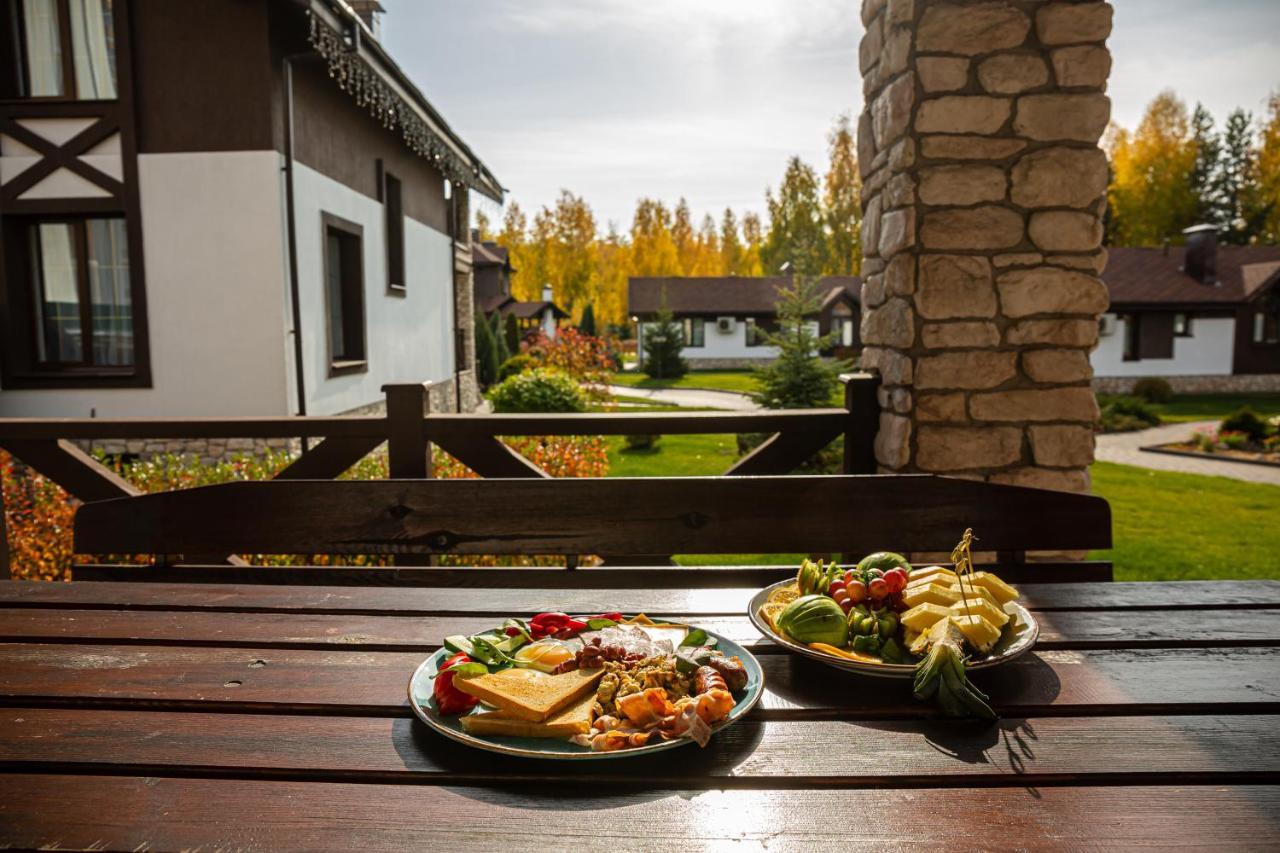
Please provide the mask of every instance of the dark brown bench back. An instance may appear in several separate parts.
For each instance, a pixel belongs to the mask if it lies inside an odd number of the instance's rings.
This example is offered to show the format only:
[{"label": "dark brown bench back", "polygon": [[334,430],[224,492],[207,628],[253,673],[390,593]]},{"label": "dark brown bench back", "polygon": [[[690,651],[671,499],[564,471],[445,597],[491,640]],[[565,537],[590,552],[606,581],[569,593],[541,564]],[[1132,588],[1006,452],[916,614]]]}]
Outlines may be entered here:
[{"label": "dark brown bench back", "polygon": [[234,554],[552,555],[579,554],[613,555],[839,553],[857,555],[872,551],[949,552],[965,528],[973,528],[979,539],[975,550],[1000,552],[1004,561],[1018,563],[1023,552],[1103,549],[1111,547],[1111,520],[1108,502],[1098,497],[924,475],[904,476],[786,476],[760,477],[243,482],[90,503],[77,512],[75,535],[77,553]]}]

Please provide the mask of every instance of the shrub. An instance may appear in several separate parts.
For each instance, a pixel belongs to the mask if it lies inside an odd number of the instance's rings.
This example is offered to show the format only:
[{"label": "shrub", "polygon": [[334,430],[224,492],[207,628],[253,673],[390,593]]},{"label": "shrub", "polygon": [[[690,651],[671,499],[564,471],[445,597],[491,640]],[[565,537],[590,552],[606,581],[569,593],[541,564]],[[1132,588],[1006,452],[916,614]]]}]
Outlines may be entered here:
[{"label": "shrub", "polygon": [[584,412],[588,406],[585,396],[575,380],[560,370],[539,367],[512,376],[497,384],[486,393],[496,413],[559,413]]},{"label": "shrub", "polygon": [[1248,435],[1242,432],[1232,432],[1224,431],[1219,433],[1218,439],[1221,444],[1228,449],[1235,450],[1242,450],[1246,449],[1250,439]]},{"label": "shrub", "polygon": [[661,438],[661,435],[655,434],[630,434],[625,436],[625,444],[627,449],[632,450],[648,450],[656,448]]},{"label": "shrub", "polygon": [[509,358],[500,365],[498,372],[498,381],[504,380],[512,376],[517,375],[536,366],[537,362],[532,356],[522,353]]},{"label": "shrub", "polygon": [[1274,434],[1263,440],[1263,450],[1270,453],[1280,453],[1280,434]]},{"label": "shrub", "polygon": [[474,324],[475,352],[475,358],[478,382],[483,388],[491,385],[496,381],[499,362],[499,351],[490,322],[482,312],[476,312]]},{"label": "shrub", "polygon": [[589,303],[584,309],[579,324],[579,330],[582,334],[593,337],[596,337],[596,325],[594,315],[594,309]]},{"label": "shrub", "polygon": [[1212,453],[1216,452],[1217,441],[1215,436],[1210,433],[1197,433],[1193,438],[1193,442],[1199,451],[1205,453]]},{"label": "shrub", "polygon": [[1174,396],[1172,388],[1165,379],[1151,377],[1138,380],[1133,386],[1132,395],[1150,403],[1162,404],[1170,402]]},{"label": "shrub", "polygon": [[1101,410],[1100,425],[1103,432],[1124,432],[1144,429],[1161,424],[1160,416],[1145,401],[1132,397],[1117,397],[1109,400]]},{"label": "shrub", "polygon": [[1269,424],[1248,406],[1241,408],[1222,421],[1220,425],[1220,432],[1242,432],[1252,440],[1261,442],[1271,430]]}]

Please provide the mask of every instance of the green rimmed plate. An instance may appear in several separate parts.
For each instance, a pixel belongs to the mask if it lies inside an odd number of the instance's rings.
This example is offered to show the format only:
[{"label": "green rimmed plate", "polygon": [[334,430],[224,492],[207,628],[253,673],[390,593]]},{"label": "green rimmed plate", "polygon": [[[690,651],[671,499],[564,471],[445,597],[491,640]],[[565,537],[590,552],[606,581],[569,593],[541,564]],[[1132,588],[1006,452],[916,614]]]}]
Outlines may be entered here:
[{"label": "green rimmed plate", "polygon": [[[546,759],[585,760],[632,757],[675,748],[694,742],[686,737],[635,748],[606,752],[596,752],[565,740],[546,738],[528,738],[474,735],[463,731],[460,722],[461,716],[445,716],[438,711],[432,692],[437,669],[452,653],[444,648],[433,654],[416,669],[408,684],[408,696],[414,714],[424,723],[445,737],[479,749],[509,755]],[[740,645],[718,634],[708,631],[717,641],[716,648],[727,656],[738,656],[742,661],[748,676],[746,688],[735,696],[737,702],[727,718],[712,727],[712,736],[737,721],[758,703],[763,693],[764,679],[762,669],[754,656]]]},{"label": "green rimmed plate", "polygon": [[[753,625],[769,640],[793,653],[816,660],[838,669],[879,677],[900,678],[914,678],[916,664],[870,663],[842,658],[813,649],[781,635],[773,629],[758,612],[775,590],[794,582],[788,579],[766,587],[755,595],[748,606],[748,615]],[[992,668],[1019,657],[1033,647],[1039,635],[1039,626],[1030,612],[1016,601],[1005,604],[1005,611],[1012,617],[1002,630],[1000,638],[989,654],[971,657],[966,663],[966,669],[971,671]]]}]

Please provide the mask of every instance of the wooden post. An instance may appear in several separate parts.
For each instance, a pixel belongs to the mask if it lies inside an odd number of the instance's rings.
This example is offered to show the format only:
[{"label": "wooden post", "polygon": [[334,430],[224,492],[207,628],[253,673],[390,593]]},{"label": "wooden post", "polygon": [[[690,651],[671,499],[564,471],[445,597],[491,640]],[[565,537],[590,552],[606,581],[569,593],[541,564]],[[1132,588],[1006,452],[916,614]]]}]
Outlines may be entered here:
[{"label": "wooden post", "polygon": [[431,477],[430,447],[426,437],[424,418],[429,412],[429,395],[428,386],[422,383],[384,385],[382,389],[386,396],[389,474],[391,479],[422,479]]},{"label": "wooden post", "polygon": [[843,469],[845,474],[874,474],[877,468],[874,445],[879,426],[880,407],[876,396],[880,383],[878,375],[867,373],[842,374],[841,379],[845,386],[845,406],[849,414],[845,435]]}]

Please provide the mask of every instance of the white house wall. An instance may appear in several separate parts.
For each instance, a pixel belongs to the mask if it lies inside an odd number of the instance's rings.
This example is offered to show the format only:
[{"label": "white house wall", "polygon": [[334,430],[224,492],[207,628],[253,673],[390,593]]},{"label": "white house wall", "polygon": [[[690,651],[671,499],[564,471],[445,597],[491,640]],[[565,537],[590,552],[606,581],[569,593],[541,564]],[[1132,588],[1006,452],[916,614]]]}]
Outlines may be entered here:
[{"label": "white house wall", "polygon": [[[684,346],[682,353],[683,357],[694,359],[754,359],[769,360],[778,357],[778,348],[769,346],[746,346],[746,326],[741,318],[736,319],[733,330],[726,333],[720,331],[716,319],[712,317],[706,320],[704,328],[704,347]],[[655,324],[642,324],[640,346],[643,347],[643,336],[647,328]],[[676,317],[677,323],[683,322],[683,318]]]},{"label": "white house wall", "polygon": [[152,388],[7,390],[0,394],[0,416],[88,417],[92,409],[100,417],[153,416],[285,415],[291,412],[284,344],[286,289],[281,211],[280,156],[274,151],[146,154],[138,158],[152,380]]},{"label": "white house wall", "polygon": [[[295,164],[294,192],[297,230],[297,255],[308,414],[337,414],[383,400],[382,386],[387,383],[451,381],[454,369],[453,329],[452,242],[449,236],[408,218],[404,221],[406,296],[387,293],[384,205],[302,164]],[[362,226],[367,372],[329,377],[324,281],[322,213],[328,213]]]},{"label": "white house wall", "polygon": [[1197,375],[1228,375],[1232,374],[1235,319],[1230,317],[1192,317],[1191,322],[1191,337],[1173,337],[1173,358],[1124,361],[1125,322],[1123,318],[1108,314],[1114,323],[1114,333],[1100,337],[1098,346],[1090,356],[1095,376],[1102,377],[1186,376]]}]

